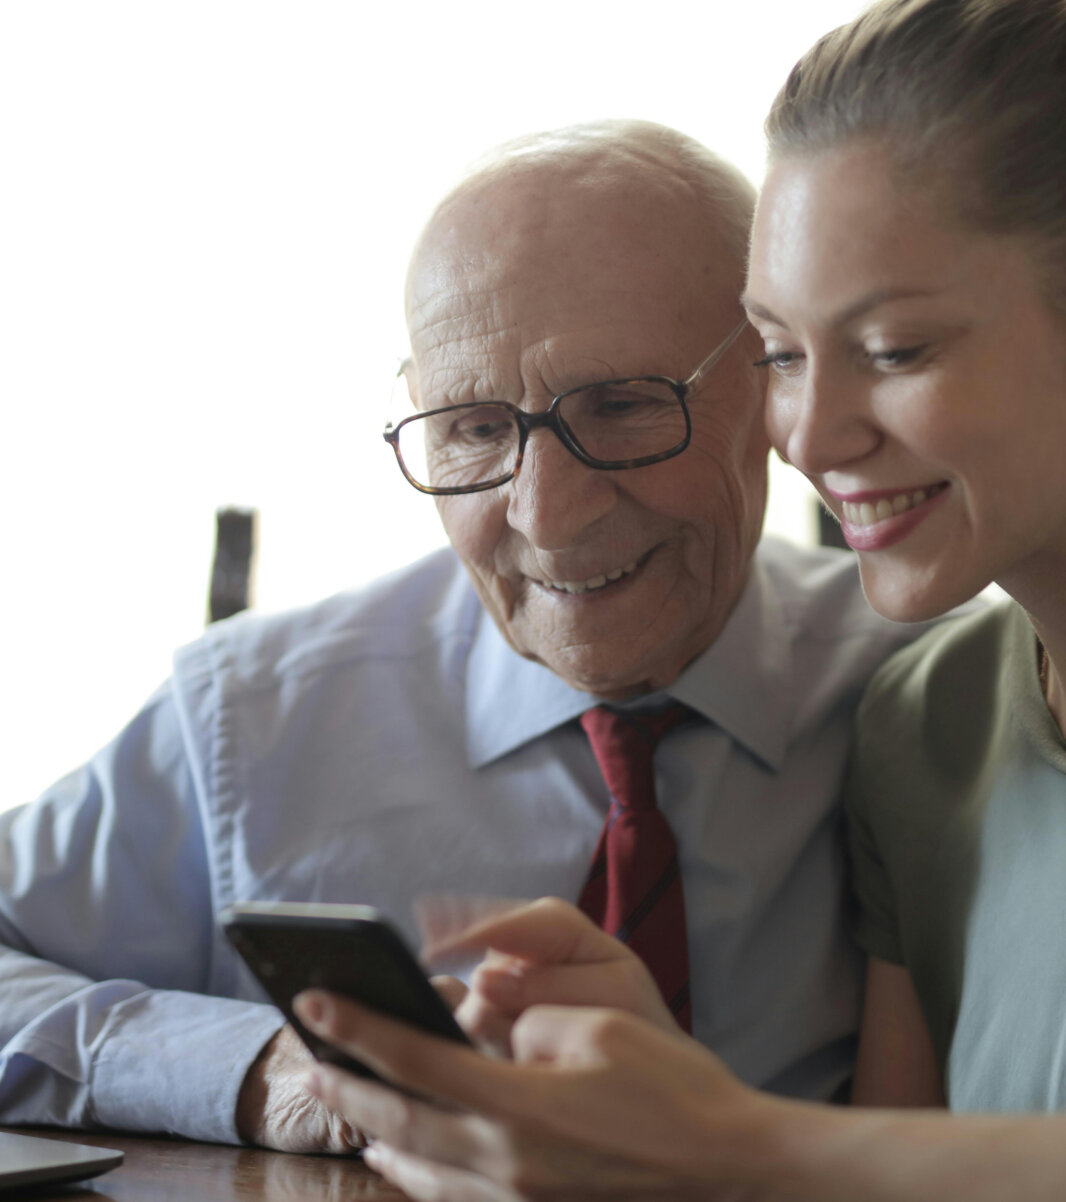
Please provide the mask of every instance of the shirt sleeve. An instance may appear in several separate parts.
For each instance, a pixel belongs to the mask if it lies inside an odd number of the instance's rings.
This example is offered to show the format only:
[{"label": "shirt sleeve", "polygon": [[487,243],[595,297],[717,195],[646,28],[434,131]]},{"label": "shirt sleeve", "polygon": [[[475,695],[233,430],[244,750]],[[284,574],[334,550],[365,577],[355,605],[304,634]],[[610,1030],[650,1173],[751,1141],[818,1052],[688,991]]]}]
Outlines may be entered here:
[{"label": "shirt sleeve", "polygon": [[895,964],[905,963],[895,897],[890,873],[885,863],[883,823],[877,821],[886,774],[881,768],[881,760],[887,751],[876,721],[871,714],[871,695],[870,691],[857,716],[853,750],[845,782],[844,797],[848,834],[851,930],[858,944],[869,954]]},{"label": "shirt sleeve", "polygon": [[167,1132],[191,1138],[237,1142],[234,1107],[247,1067],[283,1021],[273,1006],[206,995],[214,936],[211,887],[201,814],[170,689],[162,689],[113,743],[30,805],[0,815],[0,1119],[9,1122]]}]

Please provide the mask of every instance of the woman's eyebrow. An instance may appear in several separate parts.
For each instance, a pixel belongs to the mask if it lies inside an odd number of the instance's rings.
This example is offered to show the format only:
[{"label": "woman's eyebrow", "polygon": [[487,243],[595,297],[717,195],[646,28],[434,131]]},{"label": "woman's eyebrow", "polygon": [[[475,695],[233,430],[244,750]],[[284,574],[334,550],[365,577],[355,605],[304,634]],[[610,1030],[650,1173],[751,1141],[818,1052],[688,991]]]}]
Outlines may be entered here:
[{"label": "woman's eyebrow", "polygon": [[905,288],[888,288],[872,291],[839,311],[830,321],[830,327],[837,328],[846,325],[874,309],[889,303],[902,300],[922,298],[934,295],[929,289]]},{"label": "woman's eyebrow", "polygon": [[740,296],[740,303],[747,313],[757,316],[784,328],[786,324],[770,310],[752,298],[750,294],[746,292]]},{"label": "woman's eyebrow", "polygon": [[[837,312],[827,323],[830,328],[838,328],[844,326],[870,311],[885,304],[901,300],[922,298],[934,295],[931,290],[912,288],[888,288],[878,289],[866,294]],[[747,312],[786,329],[788,325],[770,309],[753,299],[748,293],[741,296],[741,303]]]}]

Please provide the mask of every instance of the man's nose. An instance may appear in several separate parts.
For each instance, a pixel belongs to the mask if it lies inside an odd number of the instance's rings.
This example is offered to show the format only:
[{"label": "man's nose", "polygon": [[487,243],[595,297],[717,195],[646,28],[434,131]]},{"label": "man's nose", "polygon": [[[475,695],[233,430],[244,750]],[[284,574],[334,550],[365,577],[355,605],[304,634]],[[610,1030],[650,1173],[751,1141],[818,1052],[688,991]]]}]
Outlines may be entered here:
[{"label": "man's nose", "polygon": [[819,475],[865,457],[880,444],[882,437],[859,381],[848,378],[846,373],[831,373],[816,367],[807,371],[801,380],[779,381],[771,385],[768,398],[768,424],[772,441],[792,465],[808,475]]},{"label": "man's nose", "polygon": [[613,478],[620,473],[591,468],[575,457],[549,428],[532,430],[527,441],[520,470],[506,487],[512,490],[507,517],[510,525],[524,534],[531,544],[546,550],[560,550],[570,545],[582,531],[608,513],[617,502],[617,490]]}]

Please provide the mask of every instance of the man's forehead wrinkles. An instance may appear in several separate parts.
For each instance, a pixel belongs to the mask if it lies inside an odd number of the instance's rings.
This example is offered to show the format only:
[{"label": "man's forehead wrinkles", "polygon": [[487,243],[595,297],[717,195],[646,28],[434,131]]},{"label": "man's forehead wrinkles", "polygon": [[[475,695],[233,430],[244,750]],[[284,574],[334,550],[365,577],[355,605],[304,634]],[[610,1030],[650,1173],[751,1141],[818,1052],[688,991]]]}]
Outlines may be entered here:
[{"label": "man's forehead wrinkles", "polygon": [[512,330],[505,328],[495,311],[483,307],[472,309],[443,306],[431,312],[427,310],[422,321],[410,323],[411,346],[416,360],[422,366],[442,360],[454,363],[490,356],[499,357],[507,354],[506,344],[513,341]]},{"label": "man's forehead wrinkles", "polygon": [[433,356],[421,373],[423,381],[429,387],[451,387],[460,382],[481,381],[499,378],[501,374],[499,368],[506,361],[497,356],[481,352],[465,355]]},{"label": "man's forehead wrinkles", "polygon": [[453,350],[470,342],[489,343],[502,341],[511,331],[499,328],[497,323],[489,320],[486,314],[442,314],[412,330],[412,341],[421,353],[443,349]]},{"label": "man's forehead wrinkles", "polygon": [[448,271],[441,270],[428,273],[428,278],[419,280],[410,290],[408,296],[408,315],[412,318],[444,308],[476,308],[497,303],[499,295],[510,290],[516,281],[499,273],[489,273],[482,269],[466,268],[454,262]]},{"label": "man's forehead wrinkles", "polygon": [[[479,315],[445,318],[419,331],[413,342],[426,402],[435,394],[448,400],[495,397],[521,403],[523,397],[553,396],[578,385],[602,379],[649,374],[664,374],[682,378],[705,349],[701,340],[676,336],[673,331],[651,330],[639,315],[606,317],[597,313],[561,324],[550,321],[547,310],[524,323],[489,329]],[[707,321],[708,332],[714,332],[714,323]]]},{"label": "man's forehead wrinkles", "polygon": [[448,293],[426,298],[415,308],[410,311],[408,321],[413,340],[430,337],[434,346],[464,338],[498,336],[515,323],[509,315],[509,306],[506,298],[500,294],[500,289],[487,288],[455,290]]}]

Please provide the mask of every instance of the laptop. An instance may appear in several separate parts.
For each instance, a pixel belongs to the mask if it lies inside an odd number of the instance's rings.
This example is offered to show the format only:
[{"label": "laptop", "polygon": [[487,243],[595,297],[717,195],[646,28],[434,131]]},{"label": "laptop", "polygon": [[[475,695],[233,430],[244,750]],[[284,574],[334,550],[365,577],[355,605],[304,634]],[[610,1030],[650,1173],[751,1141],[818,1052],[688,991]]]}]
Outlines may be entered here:
[{"label": "laptop", "polygon": [[101,1174],[121,1164],[124,1157],[124,1152],[52,1139],[0,1131],[0,1192],[39,1184],[72,1182]]}]

